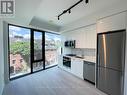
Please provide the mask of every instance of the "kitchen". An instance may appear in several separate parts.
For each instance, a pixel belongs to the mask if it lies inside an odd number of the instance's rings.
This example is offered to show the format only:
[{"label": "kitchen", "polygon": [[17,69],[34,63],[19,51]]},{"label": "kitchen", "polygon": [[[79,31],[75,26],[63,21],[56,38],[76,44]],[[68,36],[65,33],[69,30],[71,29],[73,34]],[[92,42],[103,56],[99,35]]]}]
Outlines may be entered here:
[{"label": "kitchen", "polygon": [[[120,12],[122,13],[114,14],[112,15],[98,20],[96,24],[92,24],[78,28],[75,29],[68,32],[63,32],[62,36],[63,48],[63,55],[60,56],[60,60],[63,60],[58,63],[59,68],[60,68],[74,75],[79,78],[89,82],[102,91],[108,94],[109,95],[123,95],[124,81],[124,69],[125,63],[124,65],[125,51],[125,44],[126,34],[125,29],[126,23],[125,21],[127,12]],[[104,72],[102,68],[102,71],[101,69],[103,65],[102,63],[106,64],[105,66],[104,64]],[[122,73],[118,74],[120,73],[116,71],[119,71]],[[107,61],[109,63],[104,63]],[[118,66],[118,70],[117,70],[117,66]],[[114,69],[114,71],[110,70]],[[114,65],[112,64],[115,63]],[[107,72],[106,70],[107,67]]]}]

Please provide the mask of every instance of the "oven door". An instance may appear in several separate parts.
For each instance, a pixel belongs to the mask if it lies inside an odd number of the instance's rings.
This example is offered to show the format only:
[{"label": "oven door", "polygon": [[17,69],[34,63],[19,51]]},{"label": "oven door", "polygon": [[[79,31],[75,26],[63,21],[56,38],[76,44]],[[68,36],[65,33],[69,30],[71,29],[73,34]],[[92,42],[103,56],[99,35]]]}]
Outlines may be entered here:
[{"label": "oven door", "polygon": [[63,57],[63,66],[65,66],[71,68],[71,58],[65,57]]}]

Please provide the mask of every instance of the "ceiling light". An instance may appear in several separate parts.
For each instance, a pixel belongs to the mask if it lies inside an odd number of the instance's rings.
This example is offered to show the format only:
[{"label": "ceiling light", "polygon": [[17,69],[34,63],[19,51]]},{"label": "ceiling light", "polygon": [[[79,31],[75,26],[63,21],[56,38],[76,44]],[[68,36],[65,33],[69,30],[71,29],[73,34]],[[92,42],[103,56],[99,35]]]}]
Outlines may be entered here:
[{"label": "ceiling light", "polygon": [[59,16],[58,15],[58,20],[60,20]]},{"label": "ceiling light", "polygon": [[70,15],[71,11],[71,10],[68,11]]},{"label": "ceiling light", "polygon": [[86,4],[90,1],[88,0],[84,1],[86,2]]},{"label": "ceiling light", "polygon": [[[62,12],[62,13],[58,15],[58,20],[60,20],[60,16],[61,16],[66,13],[68,12],[70,14],[71,13],[71,9],[75,7],[77,5],[83,1],[84,0],[81,0],[79,1],[67,9]],[[89,0],[85,0],[86,5],[88,2],[89,4]]]}]

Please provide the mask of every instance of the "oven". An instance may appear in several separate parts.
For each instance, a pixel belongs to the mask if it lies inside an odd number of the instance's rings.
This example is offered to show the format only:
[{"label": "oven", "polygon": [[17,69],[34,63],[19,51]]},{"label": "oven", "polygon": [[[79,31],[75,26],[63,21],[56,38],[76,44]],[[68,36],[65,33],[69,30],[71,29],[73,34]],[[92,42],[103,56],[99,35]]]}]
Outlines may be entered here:
[{"label": "oven", "polygon": [[63,66],[65,66],[71,68],[71,58],[64,56],[63,57]]}]

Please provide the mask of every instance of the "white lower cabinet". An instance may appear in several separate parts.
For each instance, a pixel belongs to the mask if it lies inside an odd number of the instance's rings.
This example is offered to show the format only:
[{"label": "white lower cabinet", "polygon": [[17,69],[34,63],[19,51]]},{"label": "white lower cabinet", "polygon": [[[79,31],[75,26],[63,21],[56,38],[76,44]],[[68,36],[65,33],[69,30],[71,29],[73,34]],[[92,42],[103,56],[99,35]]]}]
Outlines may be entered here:
[{"label": "white lower cabinet", "polygon": [[71,72],[78,77],[83,79],[83,60],[75,59],[71,59]]}]

